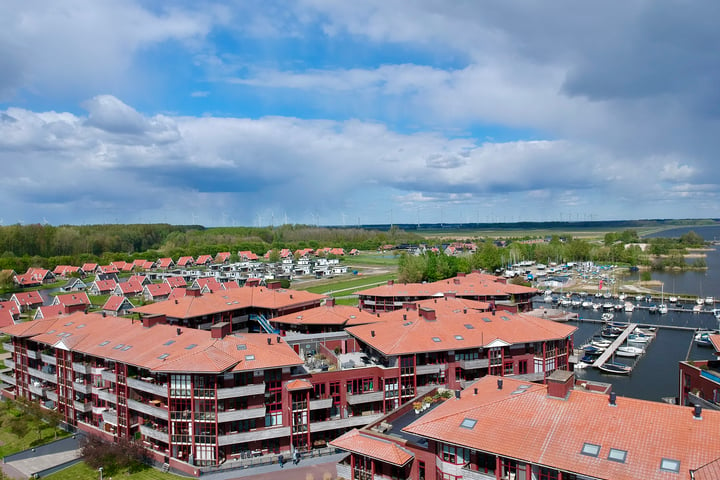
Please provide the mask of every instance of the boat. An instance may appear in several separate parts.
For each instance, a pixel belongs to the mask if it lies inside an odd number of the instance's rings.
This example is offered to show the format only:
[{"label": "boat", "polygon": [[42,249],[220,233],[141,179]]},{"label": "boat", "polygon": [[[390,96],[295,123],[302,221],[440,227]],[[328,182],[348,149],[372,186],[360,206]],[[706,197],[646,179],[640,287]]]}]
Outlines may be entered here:
[{"label": "boat", "polygon": [[581,305],[582,307],[588,309],[588,308],[592,308],[592,302],[585,300],[587,301],[583,301]]},{"label": "boat", "polygon": [[607,338],[615,338],[619,337],[622,332],[623,331],[618,329],[612,328],[603,328],[600,333],[602,337]]},{"label": "boat", "polygon": [[647,343],[650,341],[651,337],[645,335],[639,334],[637,334],[633,333],[635,334],[631,334],[627,337],[627,341],[630,343],[641,343],[639,344]]},{"label": "boat", "polygon": [[629,302],[625,302],[624,307],[624,311],[630,313],[634,312],[635,306],[633,303]]},{"label": "boat", "polygon": [[546,295],[543,300],[546,303],[552,303],[553,299],[554,298],[550,295]]},{"label": "boat", "polygon": [[601,315],[601,319],[605,322],[609,322],[610,321],[614,318],[614,314],[610,312],[606,312]]},{"label": "boat", "polygon": [[699,297],[696,300],[696,304],[699,305],[703,305],[704,303],[704,299]]},{"label": "boat", "polygon": [[643,301],[644,300],[644,296],[642,295],[636,295],[635,298],[636,301],[639,302]]},{"label": "boat", "polygon": [[703,308],[702,309],[703,305],[701,304],[697,304],[695,305],[694,305],[692,310],[694,314],[695,313],[699,313],[702,312]]},{"label": "boat", "polygon": [[581,306],[582,302],[578,299],[574,299],[572,300],[571,301],[571,306],[577,308]]},{"label": "boat", "polygon": [[602,306],[602,304],[598,303],[593,303],[592,306],[593,310],[600,310]]},{"label": "boat", "polygon": [[705,296],[704,303],[707,305],[713,305],[714,303],[714,298],[711,296],[707,296],[706,298]]},{"label": "boat", "polygon": [[668,300],[670,304],[676,304],[678,301],[678,297],[676,296],[670,296]]},{"label": "boat", "polygon": [[617,356],[626,357],[636,357],[644,353],[644,349],[639,347],[633,346],[621,346],[617,348],[616,353]]},{"label": "boat", "polygon": [[694,341],[698,346],[703,347],[712,347],[713,345],[710,339],[710,333],[697,333],[694,337]]},{"label": "boat", "polygon": [[653,304],[649,306],[649,313],[658,313],[658,306]]},{"label": "boat", "polygon": [[593,345],[587,345],[582,348],[585,353],[589,355],[598,355],[605,351],[605,348],[597,347]]},{"label": "boat", "polygon": [[602,304],[603,311],[604,310],[611,310],[614,308],[614,304],[610,302],[606,302]]},{"label": "boat", "polygon": [[624,293],[620,293],[622,294],[619,294],[618,298],[620,302],[624,302],[626,298],[626,295]]},{"label": "boat", "polygon": [[607,373],[616,374],[626,375],[632,372],[632,367],[621,363],[615,362],[607,362],[597,368]]},{"label": "boat", "polygon": [[662,303],[658,305],[658,313],[661,314],[667,314],[668,312],[668,307],[666,304]]}]

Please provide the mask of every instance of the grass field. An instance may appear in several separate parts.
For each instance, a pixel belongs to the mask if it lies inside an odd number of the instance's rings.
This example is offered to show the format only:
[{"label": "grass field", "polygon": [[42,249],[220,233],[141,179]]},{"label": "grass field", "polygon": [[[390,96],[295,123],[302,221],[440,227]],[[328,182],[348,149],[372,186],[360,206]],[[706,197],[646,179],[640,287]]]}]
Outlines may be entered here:
[{"label": "grass field", "polygon": [[314,284],[305,288],[301,285],[292,288],[299,290],[305,290],[313,293],[324,294],[329,294],[333,296],[342,296],[351,294],[353,291],[380,284],[385,283],[389,280],[398,278],[396,273],[386,273],[386,274],[362,276],[355,276],[351,278],[344,277],[339,279],[318,285]]},{"label": "grass field", "polygon": [[[30,419],[8,401],[3,401],[0,410],[0,422],[3,426],[0,429],[0,458],[38,445],[47,443],[67,435],[68,433],[59,429],[55,429],[47,424],[36,419]],[[18,424],[24,424],[25,427],[20,426],[13,428],[13,423]]]},{"label": "grass field", "polygon": [[[99,472],[89,466],[83,462],[81,462],[44,478],[52,480],[99,480]],[[168,473],[164,473],[148,466],[147,468],[135,473],[122,472],[114,475],[125,480],[179,480],[187,477],[182,477]],[[111,476],[106,475],[103,480],[110,480]]]},{"label": "grass field", "polygon": [[361,267],[365,265],[380,266],[389,266],[387,267],[397,266],[398,262],[398,256],[386,253],[362,253],[358,255],[344,258],[342,263],[348,266],[356,266]]}]

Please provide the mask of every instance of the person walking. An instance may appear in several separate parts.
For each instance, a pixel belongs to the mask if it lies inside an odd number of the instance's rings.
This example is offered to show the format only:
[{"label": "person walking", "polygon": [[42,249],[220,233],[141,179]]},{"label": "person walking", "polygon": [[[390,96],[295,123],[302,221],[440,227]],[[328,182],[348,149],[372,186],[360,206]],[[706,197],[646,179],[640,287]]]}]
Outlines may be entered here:
[{"label": "person walking", "polygon": [[278,457],[278,462],[281,468],[284,468],[284,458],[282,454],[281,453]]}]

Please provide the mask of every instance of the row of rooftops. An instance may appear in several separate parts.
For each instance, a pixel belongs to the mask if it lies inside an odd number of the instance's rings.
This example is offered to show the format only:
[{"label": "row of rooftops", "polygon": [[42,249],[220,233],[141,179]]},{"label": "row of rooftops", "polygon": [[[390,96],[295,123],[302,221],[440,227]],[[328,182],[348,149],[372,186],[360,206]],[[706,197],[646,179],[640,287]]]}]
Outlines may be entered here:
[{"label": "row of rooftops", "polygon": [[643,479],[717,479],[720,448],[715,440],[720,432],[720,411],[707,411],[662,403],[588,392],[584,389],[574,389],[575,379],[573,373],[558,371],[549,376],[547,385],[531,383],[507,377],[483,377],[456,396],[443,402],[401,428],[400,436],[378,433],[378,424],[392,424],[394,416],[402,424],[397,411],[360,430],[353,430],[332,441],[330,445],[396,466],[407,465],[427,443],[411,440],[415,438],[455,446],[588,477],[618,480]]}]

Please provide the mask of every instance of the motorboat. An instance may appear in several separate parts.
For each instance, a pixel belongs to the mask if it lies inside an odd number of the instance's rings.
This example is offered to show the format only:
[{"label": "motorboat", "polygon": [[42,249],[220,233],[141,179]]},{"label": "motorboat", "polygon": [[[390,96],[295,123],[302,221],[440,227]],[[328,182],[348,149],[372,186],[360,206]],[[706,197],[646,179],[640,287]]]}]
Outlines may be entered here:
[{"label": "motorboat", "polygon": [[711,296],[709,296],[704,299],[704,303],[707,305],[714,305],[714,298]]},{"label": "motorboat", "polygon": [[614,308],[614,304],[610,302],[606,302],[602,304],[603,311],[604,310],[611,310]]},{"label": "motorboat", "polygon": [[611,327],[606,327],[601,330],[601,336],[605,338],[615,338],[619,337],[622,332],[622,330],[613,328]]},{"label": "motorboat", "polygon": [[635,306],[633,303],[629,302],[625,302],[624,307],[624,311],[630,313],[634,312]]},{"label": "motorboat", "polygon": [[587,345],[582,348],[585,353],[589,355],[598,355],[605,351],[605,348],[598,347],[593,345]]},{"label": "motorboat", "polygon": [[661,314],[667,314],[668,312],[668,307],[666,304],[662,303],[658,305],[658,313]]},{"label": "motorboat", "polygon": [[643,301],[644,297],[643,295],[636,295],[635,298],[635,300],[639,302]]},{"label": "motorboat", "polygon": [[639,347],[633,346],[621,346],[617,348],[616,353],[617,356],[626,357],[636,357],[644,353],[644,349]]},{"label": "motorboat", "polygon": [[695,313],[699,313],[698,314],[703,311],[703,305],[701,304],[698,304],[694,305],[692,310],[694,314]]},{"label": "motorboat", "polygon": [[651,337],[642,334],[632,333],[634,334],[630,334],[627,338],[628,343],[637,343],[642,344],[647,343],[650,341]]},{"label": "motorboat", "polygon": [[654,304],[649,306],[649,313],[653,314],[654,313],[658,313],[658,306]]},{"label": "motorboat", "polygon": [[632,367],[618,362],[607,362],[597,368],[607,373],[616,374],[626,375],[632,372]]},{"label": "motorboat", "polygon": [[604,322],[608,322],[614,319],[614,314],[610,312],[605,312],[601,315],[601,318]]},{"label": "motorboat", "polygon": [[703,305],[704,303],[704,299],[699,297],[696,300],[696,304],[699,305]]},{"label": "motorboat", "polygon": [[719,333],[717,330],[698,330],[694,336],[694,341],[698,346],[707,347],[712,347],[713,345],[710,339],[710,335],[715,335]]},{"label": "motorboat", "polygon": [[668,299],[669,303],[676,304],[678,301],[678,297],[676,296],[670,296]]},{"label": "motorboat", "polygon": [[582,308],[592,308],[592,302],[585,300],[587,301],[583,301],[581,305]]},{"label": "motorboat", "polygon": [[602,304],[598,303],[593,303],[592,306],[593,310],[600,310],[602,306]]}]

